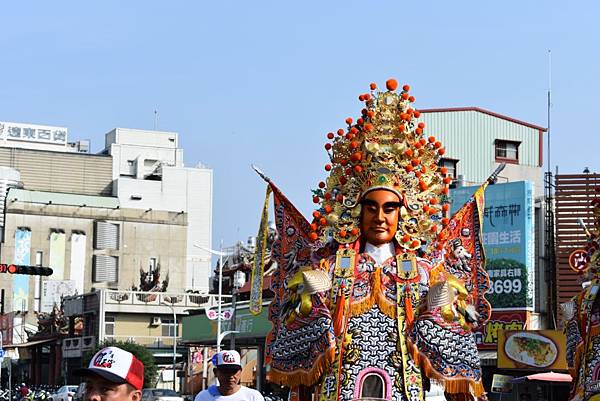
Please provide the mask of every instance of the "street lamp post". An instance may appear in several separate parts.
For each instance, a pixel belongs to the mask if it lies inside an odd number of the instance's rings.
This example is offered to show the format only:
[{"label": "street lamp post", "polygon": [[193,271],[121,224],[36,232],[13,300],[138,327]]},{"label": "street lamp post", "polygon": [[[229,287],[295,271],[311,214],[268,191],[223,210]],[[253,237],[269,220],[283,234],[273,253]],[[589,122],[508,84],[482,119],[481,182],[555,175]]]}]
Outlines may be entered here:
[{"label": "street lamp post", "polygon": [[[223,271],[223,256],[228,256],[229,254],[221,251],[217,251],[200,245],[195,244],[194,246],[219,257],[219,269],[218,304],[217,327],[217,352],[220,352],[221,335],[222,305],[222,293]],[[221,250],[222,248],[222,241],[221,243]]]},{"label": "street lamp post", "polygon": [[164,301],[162,301],[161,304],[170,307],[173,314],[174,323],[173,344],[172,369],[173,367],[173,390],[176,391],[176,356],[177,334],[177,319],[175,310],[172,304],[167,303]]},{"label": "street lamp post", "polygon": [[241,271],[237,270],[234,274],[233,284],[232,289],[232,299],[231,303],[232,309],[231,325],[230,325],[232,332],[230,342],[230,349],[235,350],[235,333],[239,333],[236,330],[236,312],[237,307],[236,302],[239,289],[244,285],[245,281],[245,274]]}]

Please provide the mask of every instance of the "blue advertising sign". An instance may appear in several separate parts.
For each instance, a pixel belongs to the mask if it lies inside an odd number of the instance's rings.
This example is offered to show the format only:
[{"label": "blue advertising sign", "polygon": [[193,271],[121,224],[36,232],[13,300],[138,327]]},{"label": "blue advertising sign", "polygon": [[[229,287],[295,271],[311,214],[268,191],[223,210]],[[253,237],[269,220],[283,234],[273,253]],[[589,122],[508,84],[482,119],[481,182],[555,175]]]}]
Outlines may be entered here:
[{"label": "blue advertising sign", "polygon": [[[30,276],[17,274],[13,276],[13,311],[28,311],[29,286],[29,280]],[[17,265],[30,265],[31,233],[31,231],[27,229],[17,229],[15,233],[15,251],[13,263]]]},{"label": "blue advertising sign", "polygon": [[[485,295],[494,310],[513,309],[522,309],[533,310],[534,304],[534,291],[535,241],[533,199],[533,184],[528,181],[515,182],[498,184],[488,186],[485,192],[485,207],[483,215],[484,220],[482,236],[486,255],[486,269],[489,274],[491,283],[490,291]],[[458,210],[470,197],[478,187],[460,187],[451,190],[452,208],[452,213]]]}]

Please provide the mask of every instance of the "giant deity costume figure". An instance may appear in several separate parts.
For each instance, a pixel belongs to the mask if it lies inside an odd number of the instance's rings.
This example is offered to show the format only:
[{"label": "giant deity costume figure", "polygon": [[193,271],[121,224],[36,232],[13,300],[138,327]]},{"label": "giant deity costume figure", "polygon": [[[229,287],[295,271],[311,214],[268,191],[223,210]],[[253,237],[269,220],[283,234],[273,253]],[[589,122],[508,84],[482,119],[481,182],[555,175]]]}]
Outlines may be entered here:
[{"label": "giant deity costume figure", "polygon": [[594,226],[590,231],[584,227],[587,237],[587,241],[583,253],[586,257],[584,270],[591,275],[591,281],[586,282],[582,291],[569,302],[561,305],[562,317],[566,321],[564,328],[567,339],[567,361],[573,380],[569,401],[600,401],[600,298],[598,294],[600,287],[600,199],[594,199],[591,206],[593,210]]},{"label": "giant deity costume figure", "polygon": [[451,218],[447,217],[450,178],[445,168],[437,166],[445,148],[434,136],[424,136],[425,126],[414,107],[407,84],[399,91],[393,78],[386,82],[387,91],[378,91],[373,83],[370,92],[358,97],[365,104],[359,119],[346,118],[346,127],[328,134],[326,148],[330,161],[325,167],[328,176],[313,192],[313,201],[319,205],[310,223],[301,215],[270,180],[260,173],[269,182],[261,224],[252,281],[251,311],[260,311],[261,273],[266,236],[269,194],[274,193],[274,212],[278,238],[273,246],[273,255],[279,264],[271,286],[275,296],[270,306],[269,317],[273,324],[266,346],[267,379],[294,389],[309,387],[323,401],[378,399],[401,401],[421,401],[431,380],[442,384],[449,400],[485,400],[479,357],[471,329],[488,320],[491,310],[484,296],[489,286],[489,279],[483,267],[484,255],[480,239],[484,184],[464,207]]}]

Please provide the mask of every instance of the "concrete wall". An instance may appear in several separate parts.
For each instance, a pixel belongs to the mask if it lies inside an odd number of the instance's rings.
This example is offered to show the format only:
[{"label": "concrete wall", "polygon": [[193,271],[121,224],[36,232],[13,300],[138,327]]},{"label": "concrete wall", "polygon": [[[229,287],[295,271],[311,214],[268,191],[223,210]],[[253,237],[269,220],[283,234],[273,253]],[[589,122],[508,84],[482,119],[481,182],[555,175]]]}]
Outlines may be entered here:
[{"label": "concrete wall", "polygon": [[[93,287],[99,288],[129,289],[134,285],[139,287],[140,275],[139,271],[141,267],[147,272],[150,258],[156,258],[161,267],[161,281],[169,275],[168,292],[183,292],[186,288],[186,253],[187,215],[161,211],[146,212],[142,210],[124,209],[107,209],[75,206],[34,204],[16,201],[7,205],[5,228],[5,241],[0,248],[0,263],[10,263],[14,262],[15,242],[15,231],[20,227],[29,227],[32,233],[30,254],[33,265],[37,251],[43,252],[42,265],[49,266],[50,236],[52,230],[63,230],[66,237],[64,269],[64,279],[69,279],[71,275],[70,257],[71,253],[70,237],[73,231],[86,233],[86,252],[84,272],[84,292],[89,292]],[[118,283],[92,283],[93,255],[112,255],[119,257]],[[119,250],[94,250],[94,223],[97,219],[119,224]],[[27,321],[35,322],[33,311],[35,281],[39,276],[30,276],[29,281],[29,311]],[[3,273],[0,282],[0,288],[6,289],[8,294],[12,294],[12,276]],[[12,296],[7,294],[5,309],[7,313],[13,310]],[[42,280],[58,278],[51,276]]]},{"label": "concrete wall", "polygon": [[105,135],[105,147],[108,148],[112,144],[135,145],[147,147],[155,147],[177,149],[178,145],[178,134],[174,132],[166,131],[145,130],[124,128],[115,128]]},{"label": "concrete wall", "polygon": [[[105,336],[108,338],[113,338],[124,341],[130,338],[134,339],[136,343],[147,346],[157,346],[157,338],[163,337],[159,339],[163,346],[167,345],[172,346],[173,344],[170,336],[162,336],[162,325],[151,325],[152,318],[157,315],[147,314],[115,313],[109,313],[105,316],[113,317],[115,321],[114,332],[114,336]],[[160,315],[161,319],[173,319],[173,315]],[[181,332],[181,322],[178,316],[178,336]]]},{"label": "concrete wall", "polygon": [[[505,169],[501,172],[498,182],[506,182],[523,181],[525,180],[533,182],[534,188],[534,197],[539,197],[544,195],[544,188],[543,175],[541,167],[510,164],[506,164]],[[496,163],[493,169],[500,164]]]},{"label": "concrete wall", "polygon": [[[178,141],[176,133],[151,131],[131,130],[118,128],[106,134],[106,143],[113,160],[113,194],[117,196],[122,207],[143,209],[164,210],[188,215],[187,267],[186,280],[187,288],[206,291],[209,287],[210,265],[210,257],[193,245],[197,244],[210,248],[212,240],[212,186],[213,174],[211,169],[199,167],[183,167],[183,150],[177,148]],[[162,163],[160,180],[144,180],[150,160],[156,160]]]}]

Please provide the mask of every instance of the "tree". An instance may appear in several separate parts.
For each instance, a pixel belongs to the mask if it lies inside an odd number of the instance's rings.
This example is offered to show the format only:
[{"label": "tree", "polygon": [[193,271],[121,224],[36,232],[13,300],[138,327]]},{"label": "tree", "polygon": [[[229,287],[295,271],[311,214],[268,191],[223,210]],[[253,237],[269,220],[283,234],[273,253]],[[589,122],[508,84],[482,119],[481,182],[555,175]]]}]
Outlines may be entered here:
[{"label": "tree", "polygon": [[131,353],[139,359],[144,366],[144,387],[152,387],[155,385],[158,373],[158,369],[153,355],[148,349],[141,345],[127,341],[105,340],[103,343],[99,344],[92,350],[87,352],[84,357],[84,362],[86,367],[93,355],[103,348],[110,346],[118,347]]}]

